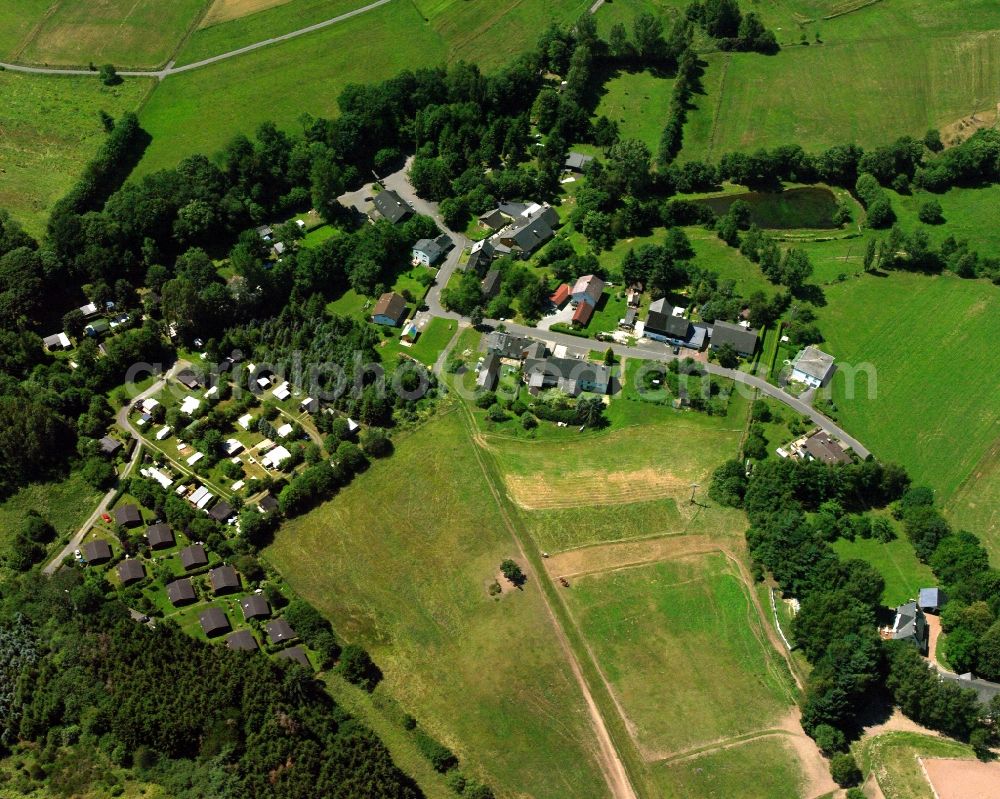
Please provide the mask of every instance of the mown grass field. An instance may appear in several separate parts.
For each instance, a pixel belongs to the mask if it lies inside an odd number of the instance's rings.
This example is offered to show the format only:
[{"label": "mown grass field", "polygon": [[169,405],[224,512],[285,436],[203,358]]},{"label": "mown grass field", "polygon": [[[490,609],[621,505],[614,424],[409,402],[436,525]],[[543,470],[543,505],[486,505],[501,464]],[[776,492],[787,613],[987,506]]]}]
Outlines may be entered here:
[{"label": "mown grass field", "polygon": [[12,537],[29,511],[35,510],[53,525],[60,536],[77,530],[97,505],[102,493],[94,489],[77,475],[72,473],[65,479],[58,482],[33,484],[23,488],[0,503],[0,543],[4,543]]},{"label": "mown grass field", "polygon": [[331,619],[342,638],[366,645],[385,674],[385,688],[427,729],[462,757],[464,770],[496,785],[499,795],[530,794],[537,797],[603,796],[605,783],[591,755],[596,746],[581,696],[556,641],[531,573],[524,591],[511,591],[497,602],[486,593],[501,560],[517,551],[485,483],[457,410],[437,419],[397,442],[396,454],[376,464],[333,500],[284,526],[266,555],[292,586]]},{"label": "mown grass field", "polygon": [[974,760],[974,753],[969,746],[947,739],[906,732],[889,732],[872,738],[864,739],[854,747],[857,760],[865,774],[874,773],[885,799],[931,799],[935,796],[917,758],[922,757],[938,757]]},{"label": "mown grass field", "polygon": [[42,18],[45,12],[51,5],[51,0],[0,0],[0,55],[5,59],[10,59],[12,55],[27,39]]},{"label": "mown grass field", "polygon": [[190,28],[194,27],[207,4],[207,0],[172,0],[166,3],[155,0],[61,0],[36,28],[30,38],[23,40],[11,54],[16,60],[31,63],[62,65],[80,65],[112,63],[119,68],[154,68],[166,63]]},{"label": "mown grass field", "polygon": [[622,138],[640,139],[656,154],[673,87],[673,80],[655,74],[647,70],[642,72],[619,72],[605,82],[595,116],[604,115],[618,124]]},{"label": "mown grass field", "polygon": [[606,678],[611,683],[641,749],[651,756],[663,756],[719,739],[768,728],[786,714],[793,703],[786,666],[771,647],[737,573],[721,552],[576,578],[567,598],[571,611],[592,648]]},{"label": "mown grass field", "polygon": [[918,596],[919,588],[936,585],[937,581],[929,567],[919,561],[914,552],[912,546],[904,536],[888,543],[882,543],[873,539],[857,539],[852,542],[842,539],[835,541],[833,547],[842,560],[859,559],[870,563],[881,575],[885,581],[885,589],[881,600],[887,607],[895,607]]},{"label": "mown grass field", "polygon": [[[925,231],[933,243],[939,243],[948,236],[968,240],[971,248],[983,255],[996,256],[1000,253],[1000,227],[996,223],[997,210],[1000,206],[1000,186],[995,185],[980,189],[954,188],[942,194],[919,192],[909,195],[891,194],[892,204],[900,224],[908,231],[918,227]],[[945,221],[939,225],[927,225],[919,222],[918,213],[922,204],[933,199],[940,203]]]},{"label": "mown grass field", "polygon": [[1000,440],[996,440],[993,445],[976,465],[972,472],[951,498],[945,508],[945,515],[954,527],[977,532],[990,553],[993,565],[1000,564]]},{"label": "mown grass field", "polygon": [[698,799],[732,797],[743,799],[791,799],[802,795],[803,775],[797,765],[794,753],[780,735],[756,740],[731,748],[717,751],[687,760],[660,763],[653,766],[653,776],[665,799]]},{"label": "mown grass field", "polygon": [[[842,366],[832,382],[839,421],[880,458],[904,464],[916,482],[936,488],[939,503],[946,503],[997,442],[1000,408],[994,400],[1000,390],[1000,371],[995,343],[995,322],[1000,312],[1000,293],[994,285],[945,275],[936,277],[896,273],[887,276],[856,279],[825,288],[828,305],[819,311],[819,323],[827,341],[823,348],[835,356]],[[872,397],[864,374],[859,373],[853,399],[849,398],[844,365],[873,364],[877,375],[877,387]],[[1000,529],[973,529],[985,539],[1000,537]],[[977,490],[996,491],[980,482]]]},{"label": "mown grass field", "polygon": [[36,237],[43,232],[49,207],[69,189],[85,164],[93,155],[106,135],[98,116],[98,110],[104,110],[115,117],[137,109],[152,81],[142,79],[130,79],[115,87],[104,87],[99,80],[87,77],[64,77],[32,76],[0,71],[0,94],[4,104],[0,150],[0,207],[7,209]]}]

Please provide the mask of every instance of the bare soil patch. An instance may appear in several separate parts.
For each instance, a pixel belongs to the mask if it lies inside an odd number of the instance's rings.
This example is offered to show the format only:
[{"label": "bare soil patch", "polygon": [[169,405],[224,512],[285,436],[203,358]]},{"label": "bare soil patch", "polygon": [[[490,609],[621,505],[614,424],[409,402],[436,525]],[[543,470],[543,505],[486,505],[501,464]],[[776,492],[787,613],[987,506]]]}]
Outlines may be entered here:
[{"label": "bare soil patch", "polygon": [[935,758],[920,758],[921,764],[938,799],[995,799],[1000,785],[1000,763],[995,762],[986,763],[974,760],[945,759]]},{"label": "bare soil patch", "polygon": [[513,500],[521,507],[528,510],[544,510],[588,506],[600,506],[632,503],[667,498],[679,499],[690,493],[690,481],[658,469],[646,468],[642,470],[610,472],[596,470],[573,472],[557,475],[538,473],[527,475],[505,475],[505,482]]},{"label": "bare soil patch", "polygon": [[199,27],[204,28],[220,23],[229,21],[290,2],[292,0],[216,0],[203,19]]},{"label": "bare soil patch", "polygon": [[946,147],[952,147],[962,143],[979,130],[982,129],[995,127],[1000,119],[1000,102],[995,109],[975,112],[956,121],[942,128],[940,132],[942,141]]}]

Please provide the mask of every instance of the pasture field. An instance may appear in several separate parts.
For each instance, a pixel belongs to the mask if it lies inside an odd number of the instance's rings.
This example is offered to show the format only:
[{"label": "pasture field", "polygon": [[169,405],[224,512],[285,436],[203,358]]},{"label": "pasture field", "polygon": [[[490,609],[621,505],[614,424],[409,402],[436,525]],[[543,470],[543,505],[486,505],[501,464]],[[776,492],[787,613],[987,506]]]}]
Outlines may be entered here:
[{"label": "pasture field", "polygon": [[935,796],[917,758],[922,757],[938,757],[974,760],[974,753],[970,747],[953,740],[907,732],[888,732],[872,738],[866,738],[854,745],[855,755],[865,775],[873,772],[885,799],[931,799]]},{"label": "pasture field", "polygon": [[112,63],[119,68],[156,68],[166,63],[188,31],[196,24],[207,4],[207,0],[172,0],[166,3],[155,0],[63,0],[51,4],[53,9],[12,54],[13,59],[30,63],[58,65],[79,65]]},{"label": "pasture field", "polygon": [[[694,99],[695,108],[689,112],[681,158],[714,160],[726,152],[797,143],[810,151],[851,142],[867,147],[886,143],[903,134],[922,135],[928,128],[944,126],[980,108],[997,103],[996,87],[1000,79],[1000,32],[924,34],[919,29],[905,34],[903,24],[897,22],[896,33],[848,41],[833,41],[828,44],[789,48],[772,57],[741,53],[705,55],[707,66],[703,82],[708,94]],[[853,16],[873,15],[880,6],[874,6]],[[906,48],[899,45],[901,36],[906,34]],[[814,90],[819,83],[825,88],[820,94]]]},{"label": "pasture field", "polygon": [[479,467],[458,411],[451,411],[397,441],[393,457],[376,463],[331,501],[285,525],[265,554],[291,586],[332,620],[340,637],[365,645],[385,675],[384,688],[433,735],[460,755],[463,771],[495,785],[500,796],[530,792],[535,797],[605,796],[605,782],[592,755],[597,745],[582,697],[558,645],[531,569],[524,591],[506,591],[500,600],[489,597],[487,587],[495,579],[500,561],[517,553]]},{"label": "pasture field", "polygon": [[594,116],[604,115],[618,124],[622,138],[639,139],[647,145],[653,154],[657,151],[673,88],[674,81],[646,70],[641,72],[620,72],[610,77],[602,86],[602,95]]},{"label": "pasture field", "polygon": [[5,542],[15,533],[29,510],[35,510],[53,525],[59,536],[76,531],[96,506],[102,492],[95,490],[78,475],[72,473],[63,480],[57,482],[30,484],[0,502],[0,542]]},{"label": "pasture field", "polygon": [[732,797],[743,799],[790,799],[803,795],[803,774],[797,763],[795,754],[780,735],[753,740],[741,745],[708,753],[695,758],[655,764],[652,770],[654,779],[666,799],[698,799]]},{"label": "pasture field", "polygon": [[998,439],[975,467],[967,479],[954,494],[944,509],[946,516],[954,527],[976,532],[990,553],[993,564],[1000,564],[1000,439]]},{"label": "pasture field", "polygon": [[901,537],[887,543],[882,543],[874,539],[863,539],[859,538],[852,542],[844,539],[839,539],[833,543],[833,548],[842,560],[853,559],[864,560],[873,566],[885,580],[885,589],[881,600],[887,607],[894,607],[917,597],[919,588],[937,585],[936,580],[931,569],[917,558],[910,543],[900,530]]},{"label": "pasture field", "polygon": [[[964,280],[948,275],[934,276],[894,273],[887,276],[855,279],[826,288],[827,306],[819,310],[819,325],[827,340],[823,348],[835,356],[842,369],[833,377],[832,388],[839,421],[880,458],[904,464],[916,482],[936,488],[938,501],[945,505],[997,441],[1000,408],[994,400],[1000,390],[1000,370],[994,338],[995,321],[1000,313],[1000,291],[986,282]],[[877,384],[873,393],[864,373],[858,372],[852,399],[844,368],[868,363],[876,370]],[[975,529],[985,540],[1000,537],[1000,529]],[[988,492],[996,490],[980,481],[971,490]]]},{"label": "pasture field", "polygon": [[35,237],[43,233],[50,205],[65,194],[97,149],[106,134],[98,116],[98,110],[104,110],[116,118],[125,112],[136,110],[152,82],[144,79],[128,79],[118,86],[106,87],[94,78],[33,76],[3,71],[0,75],[0,94],[4,102],[0,155],[3,172],[0,181],[0,207],[7,208]]},{"label": "pasture field", "polygon": [[615,693],[641,750],[650,758],[659,758],[708,743],[768,728],[777,723],[794,703],[787,667],[771,647],[755,609],[736,570],[720,552],[575,578],[566,598],[571,611]]},{"label": "pasture field", "polygon": [[[953,188],[942,194],[919,192],[909,195],[891,194],[892,204],[900,224],[908,231],[918,227],[926,232],[932,242],[938,244],[948,236],[954,236],[956,240],[967,239],[972,249],[979,251],[982,256],[1000,256],[1000,226],[996,225],[997,208],[1000,208],[1000,186],[994,185],[983,188]],[[941,205],[945,222],[940,225],[927,225],[918,221],[918,212],[921,205],[931,199],[936,200]]]},{"label": "pasture field", "polygon": [[30,37],[35,28],[43,18],[46,11],[52,4],[52,0],[0,0],[0,58],[7,60],[12,59],[14,54]]}]

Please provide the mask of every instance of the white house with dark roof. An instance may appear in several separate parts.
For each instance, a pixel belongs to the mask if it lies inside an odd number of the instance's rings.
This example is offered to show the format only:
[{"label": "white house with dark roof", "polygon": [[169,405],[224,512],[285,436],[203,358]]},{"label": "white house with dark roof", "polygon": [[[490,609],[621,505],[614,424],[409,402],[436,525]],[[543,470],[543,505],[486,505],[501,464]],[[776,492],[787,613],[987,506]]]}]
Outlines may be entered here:
[{"label": "white house with dark roof", "polygon": [[790,377],[792,381],[803,383],[813,388],[819,388],[827,382],[834,369],[834,357],[810,345],[801,350],[796,356],[792,363],[792,371]]}]

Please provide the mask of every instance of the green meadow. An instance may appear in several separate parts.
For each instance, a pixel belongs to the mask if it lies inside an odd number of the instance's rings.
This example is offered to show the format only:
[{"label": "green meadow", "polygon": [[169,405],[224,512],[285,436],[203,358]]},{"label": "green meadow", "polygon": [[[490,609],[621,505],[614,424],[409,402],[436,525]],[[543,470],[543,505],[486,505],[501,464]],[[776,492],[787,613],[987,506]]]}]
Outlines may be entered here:
[{"label": "green meadow", "polygon": [[6,541],[15,533],[29,511],[34,510],[53,525],[60,536],[75,532],[95,508],[101,494],[76,474],[72,473],[63,480],[57,482],[30,484],[0,502],[0,541]]},{"label": "green meadow", "polygon": [[867,561],[878,571],[885,581],[885,589],[881,600],[887,607],[894,607],[917,597],[920,588],[936,585],[936,580],[931,569],[917,558],[909,541],[904,536],[887,543],[883,543],[873,539],[857,539],[853,542],[841,539],[834,542],[833,547],[842,560],[857,559]]},{"label": "green meadow", "polygon": [[605,116],[618,124],[622,138],[639,139],[647,145],[652,153],[656,153],[670,101],[674,81],[647,71],[633,73],[621,72],[614,75],[603,84],[601,98],[595,113],[596,116]]}]

